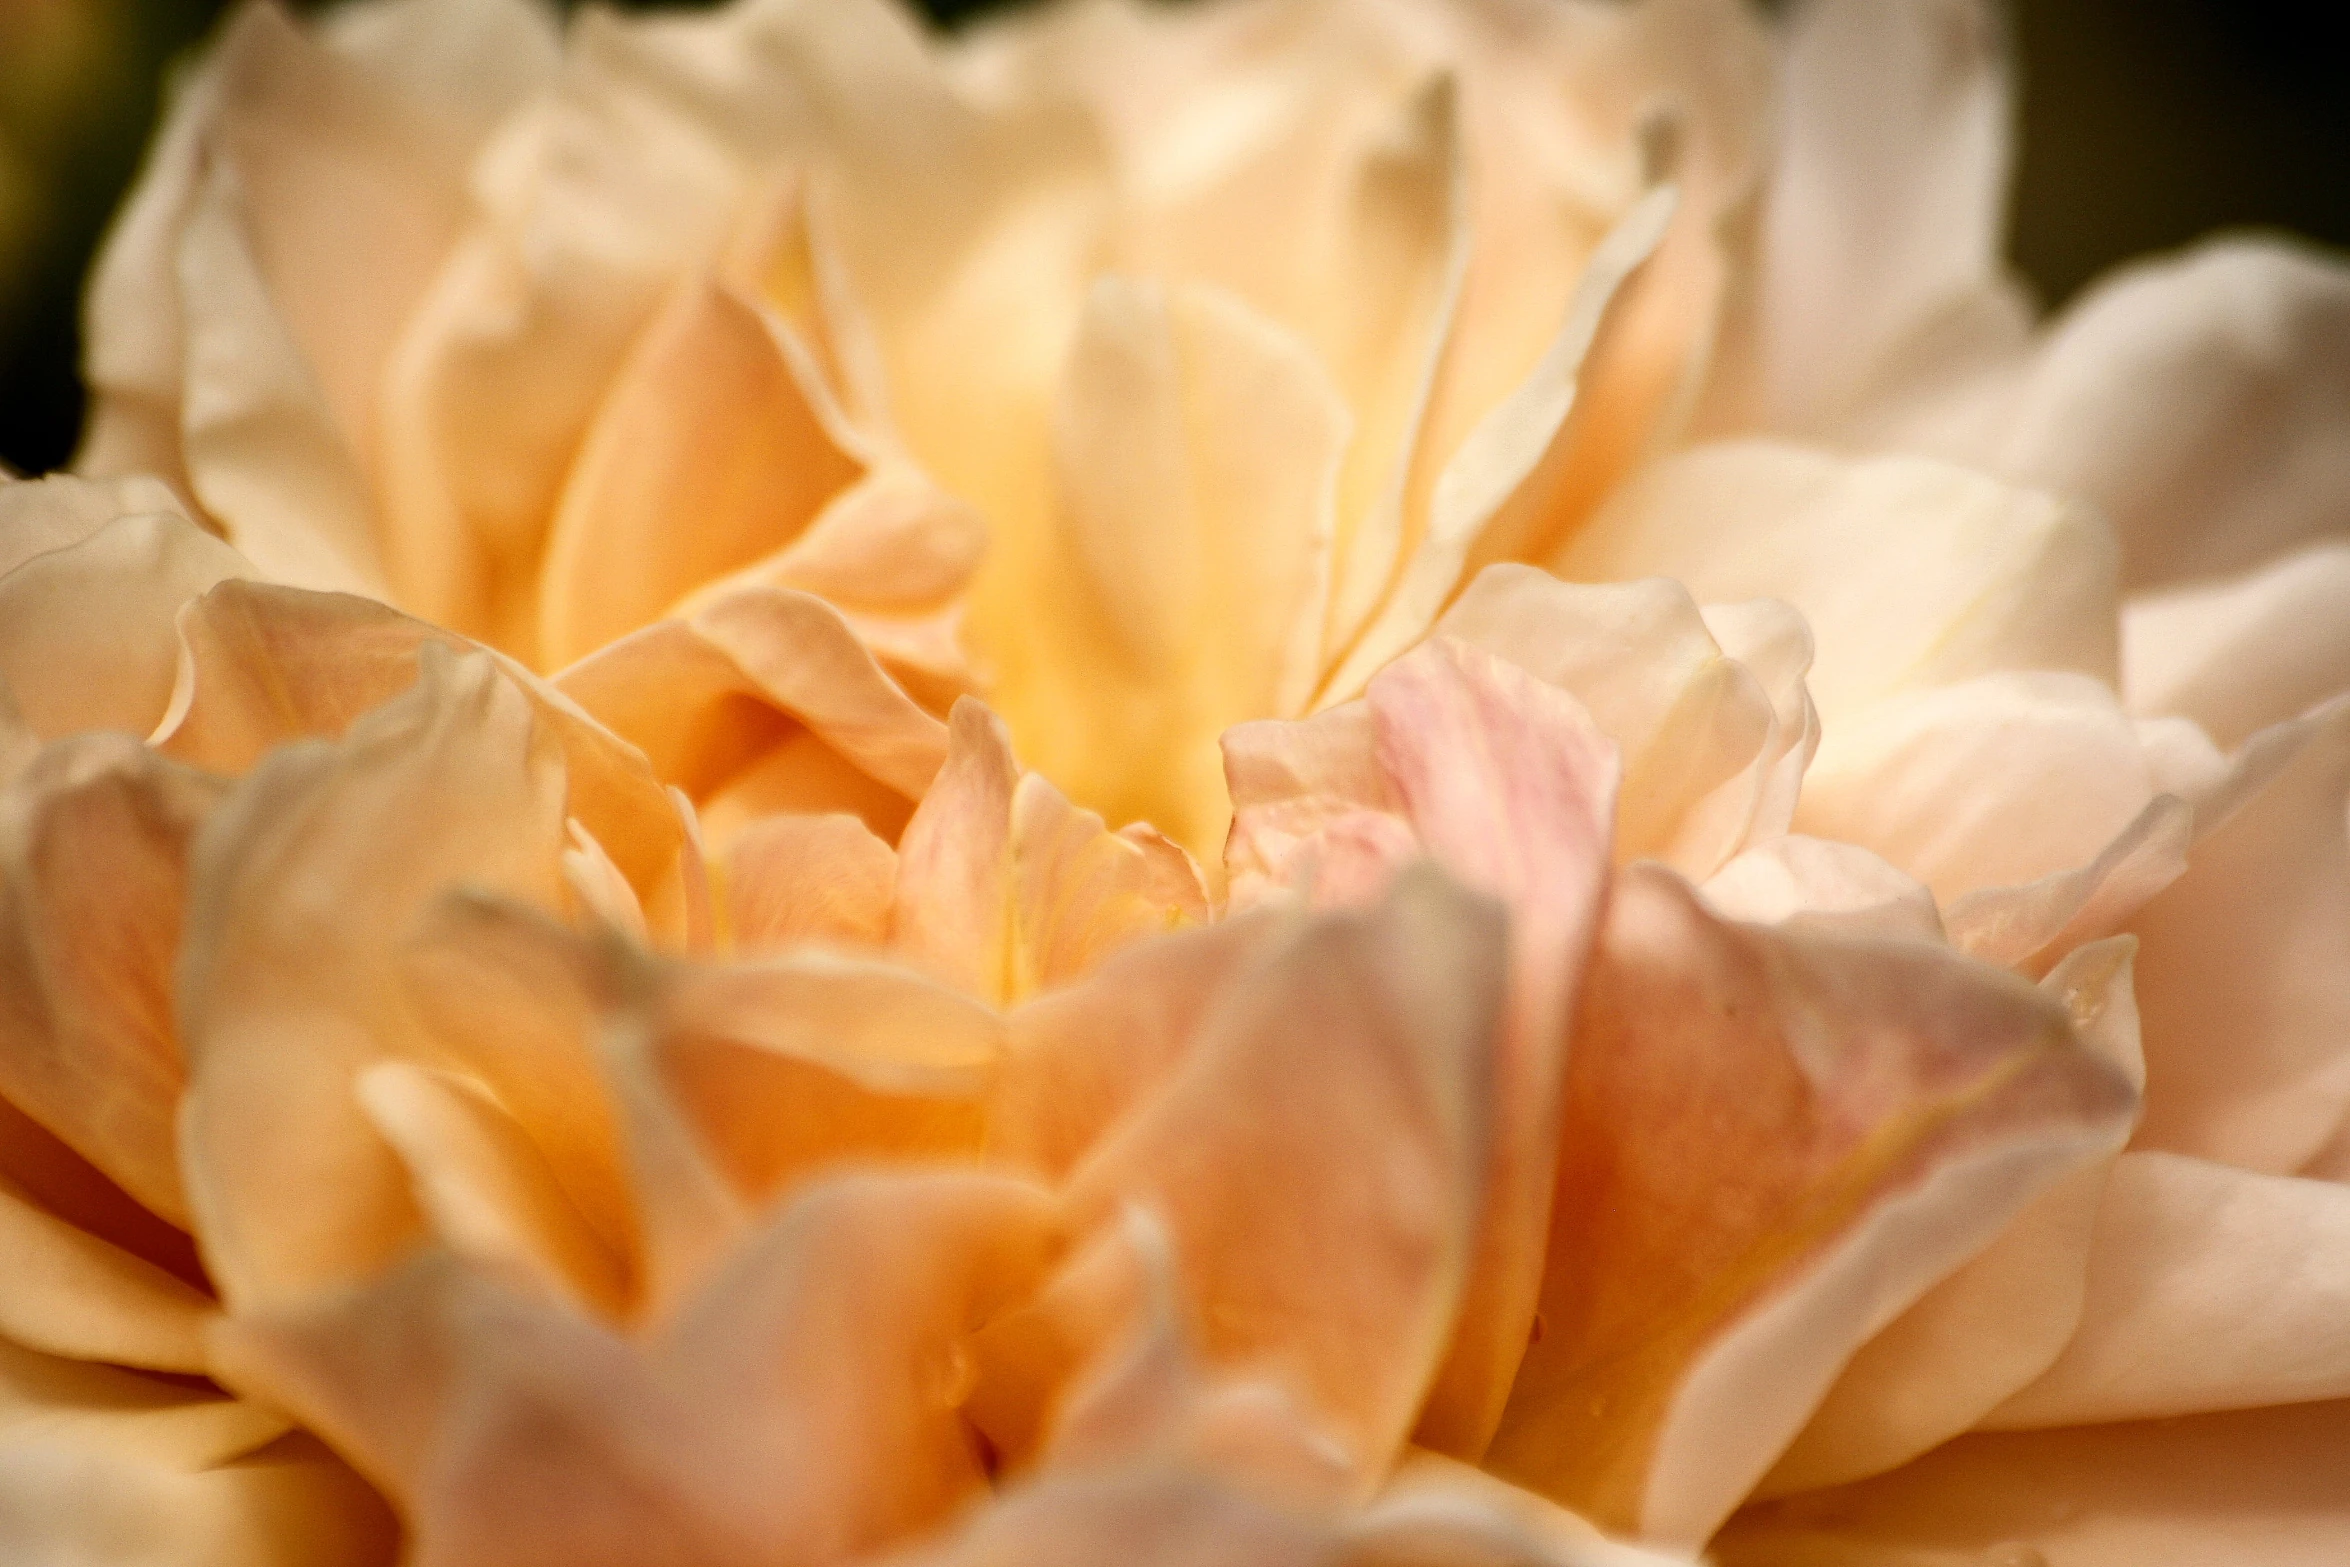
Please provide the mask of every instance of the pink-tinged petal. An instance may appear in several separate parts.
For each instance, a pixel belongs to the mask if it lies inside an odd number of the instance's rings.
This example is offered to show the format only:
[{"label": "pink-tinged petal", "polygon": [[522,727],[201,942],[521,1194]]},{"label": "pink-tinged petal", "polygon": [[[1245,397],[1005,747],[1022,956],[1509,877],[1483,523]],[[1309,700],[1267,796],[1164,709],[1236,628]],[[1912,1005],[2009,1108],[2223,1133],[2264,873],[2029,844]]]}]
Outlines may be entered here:
[{"label": "pink-tinged petal", "polygon": [[2137,984],[2149,1072],[2148,1105],[2137,1143],[2271,1173],[2293,1172],[2332,1138],[2350,1110],[2350,978],[2338,958],[2350,939],[2350,846],[2344,817],[2350,794],[2350,703],[2337,701],[2309,717],[2263,731],[2239,753],[2227,798],[2203,806],[2188,871],[2130,922],[2142,942]]},{"label": "pink-tinged petal", "polygon": [[1819,436],[1884,410],[1871,403],[1946,388],[1911,380],[1926,367],[1956,378],[1994,366],[2022,346],[2028,310],[2006,278],[2004,219],[2013,141],[2011,90],[2001,18],[1981,0],[1818,0],[1800,13],[1787,34],[1778,143],[1766,210],[1762,285],[1763,417],[1775,427]]},{"label": "pink-tinged petal", "polygon": [[1176,1073],[1198,1039],[1201,1023],[1235,973],[1259,956],[1281,916],[1269,910],[1238,914],[1173,936],[1136,943],[1108,957],[1084,979],[1020,1005],[1007,1018],[1008,1049],[989,1108],[987,1150],[990,1158],[1057,1182],[1066,1176],[1125,1115],[1146,1102]]},{"label": "pink-tinged petal", "polygon": [[1610,1526],[1690,1545],[1704,1540],[1770,1466],[1861,1343],[1987,1243],[2050,1177],[2118,1138],[2136,1100],[2124,1075],[2078,1043],[2065,1010],[2021,981],[1932,947],[1718,923],[1669,871],[1636,867],[1619,876],[1599,957],[1587,973],[1569,1069],[1558,1188],[1538,1340],[1530,1347],[1489,1464]]},{"label": "pink-tinged petal", "polygon": [[1990,1430],[2095,1424],[2350,1397],[2350,1188],[2330,1182],[2258,1174],[2167,1153],[2132,1152],[2115,1164],[2089,1241],[2087,1289],[2076,1332],[2047,1372],[1991,1413],[1984,1423]]},{"label": "pink-tinged petal", "polygon": [[[1379,908],[1304,920],[1234,976],[1199,1023],[1199,1036],[1166,1086],[1098,1144],[1069,1178],[1077,1225],[1102,1232],[1132,1202],[1165,1218],[1205,1360],[1278,1380],[1318,1411],[1366,1478],[1399,1449],[1445,1353],[1473,1249],[1487,1146],[1493,1054],[1505,996],[1500,910],[1429,870],[1407,871]],[[980,1421],[1004,1451],[1020,1451],[1068,1376],[1123,1338],[1142,1297],[1138,1267],[1109,1232],[1037,1303],[990,1327],[982,1386],[998,1413]],[[1366,1179],[1361,1150],[1381,1149],[1375,1178]]]},{"label": "pink-tinged petal", "polygon": [[2132,712],[2191,718],[2222,748],[2234,749],[2264,727],[2288,720],[2350,687],[2350,544],[2327,539],[2239,577],[2215,583],[2201,582],[2138,596],[2127,604],[2123,618],[2123,694]]},{"label": "pink-tinged petal", "polygon": [[646,751],[659,775],[700,800],[716,794],[803,728],[853,772],[907,799],[919,798],[937,771],[945,749],[945,727],[909,699],[833,607],[795,590],[743,586],[705,603],[688,618],[648,626],[562,672],[555,683],[597,719]]},{"label": "pink-tinged petal", "polygon": [[2012,888],[2088,866],[2132,828],[2155,797],[2158,784],[2146,744],[2104,685],[2074,674],[2005,674],[1899,695],[1826,734],[1806,782],[1794,824],[1800,833],[1863,845],[1931,888],[1946,908],[1981,888]]},{"label": "pink-tinged petal", "polygon": [[1616,861],[1661,857],[1692,876],[1709,875],[1753,838],[1784,830],[1785,819],[1764,812],[1785,809],[1789,766],[1798,772],[1817,732],[1800,688],[1800,650],[1770,646],[1769,667],[1761,673],[1728,654],[1685,590],[1668,580],[1597,586],[1568,584],[1531,567],[1503,565],[1483,571],[1434,629],[1510,661],[1576,698],[1621,752],[1623,768],[1615,842]]},{"label": "pink-tinged petal", "polygon": [[549,1289],[567,1292],[584,1306],[610,1314],[622,1309],[629,1291],[626,1265],[572,1204],[546,1160],[520,1125],[479,1081],[400,1061],[384,1061],[363,1070],[353,1088],[368,1123],[398,1155],[409,1176],[411,1194],[435,1239],[461,1255],[534,1272]]},{"label": "pink-tinged petal", "polygon": [[1209,905],[1200,873],[1181,847],[1142,825],[1111,833],[1096,814],[1076,808],[1040,774],[1023,772],[1013,756],[1006,726],[973,698],[963,698],[954,708],[946,763],[908,825],[900,847],[891,940],[908,957],[981,999],[1006,1005],[1081,976],[1119,945],[1206,920]]},{"label": "pink-tinged petal", "polygon": [[50,1444],[0,1447],[0,1552],[13,1562],[106,1562],[112,1567],[177,1567],[190,1562],[279,1567],[389,1567],[398,1554],[398,1528],[379,1498],[314,1443],[292,1437],[247,1458],[202,1470]]},{"label": "pink-tinged petal", "polygon": [[183,603],[228,578],[246,575],[253,569],[235,550],[171,512],[113,520],[78,543],[31,558],[0,580],[0,677],[13,691],[21,718],[34,733],[46,739],[88,729],[110,729],[144,737],[169,706],[179,653],[172,619]]},{"label": "pink-tinged petal", "polygon": [[189,845],[226,786],[157,757],[125,736],[93,735],[51,746],[0,800],[0,1054],[0,1091],[160,1217],[183,1225],[188,1217],[176,1156],[174,1124],[184,1073],[172,1018],[171,987],[187,893]]},{"label": "pink-tinged petal", "polygon": [[1892,1474],[1842,1489],[1801,1495],[1751,1509],[1713,1542],[1713,1555],[1726,1567],[1852,1567],[2022,1558],[2057,1567],[2143,1567],[2148,1562],[2209,1563],[2216,1567],[2332,1567],[2350,1548],[2350,1486],[2338,1457],[2350,1441],[2350,1403],[2329,1403],[2141,1423],[1965,1437]]},{"label": "pink-tinged petal", "polygon": [[2350,395],[2350,272],[2319,253],[2276,240],[2215,241],[2173,258],[2138,264],[2096,288],[2054,325],[2019,387],[2005,400],[1999,432],[1977,456],[1996,471],[2082,499],[2110,518],[2122,541],[2122,581],[2133,589],[2234,572],[2336,530],[2350,485],[2350,446],[2336,413]]},{"label": "pink-tinged petal", "polygon": [[[157,729],[156,744],[168,756],[211,771],[235,774],[248,770],[270,749],[301,738],[339,739],[357,718],[408,689],[417,678],[421,651],[427,644],[462,653],[473,645],[371,600],[240,581],[224,583],[186,607],[179,618],[180,670],[171,708]],[[678,819],[641,753],[594,721],[567,697],[517,664],[500,659],[500,672],[525,695],[561,747],[566,770],[566,810],[585,824],[635,886],[650,887],[675,861],[681,843]]]},{"label": "pink-tinged petal", "polygon": [[404,990],[396,953],[430,903],[457,881],[559,908],[564,768],[555,737],[485,655],[459,659],[427,644],[414,690],[354,724],[341,743],[312,742],[275,751],[215,811],[196,841],[177,1012],[190,1081],[181,1121],[183,1168],[212,1274],[240,1310],[371,1272],[413,1240],[417,1220],[398,1161],[362,1119],[351,1089],[356,1072],[379,1058],[431,1059],[432,1045]]},{"label": "pink-tinged petal", "polygon": [[879,946],[889,934],[898,866],[896,853],[853,815],[776,815],[754,822],[736,835],[728,852],[724,880],[730,923],[737,948],[749,954],[815,941]]},{"label": "pink-tinged petal", "polygon": [[1851,461],[1792,446],[1745,442],[1705,447],[1653,464],[1629,484],[1549,564],[1568,580],[1600,582],[1671,576],[1703,603],[1777,598],[1800,612],[1817,642],[1807,682],[1831,728],[1893,692],[2017,669],[2072,670],[2112,682],[2117,672],[2116,548],[2102,520],[2051,495],[2018,489],[1955,466],[1905,456]]},{"label": "pink-tinged petal", "polygon": [[575,458],[546,545],[539,590],[539,663],[559,668],[658,618],[689,591],[787,545],[808,526],[823,505],[856,477],[856,465],[826,431],[775,334],[778,329],[756,306],[708,276],[683,278],[636,340]]},{"label": "pink-tinged petal", "polygon": [[[2116,1127],[2109,1145],[2089,1148],[2076,1166],[2057,1172],[1989,1245],[1934,1286],[1858,1351],[1759,1489],[1766,1496],[1821,1487],[1888,1470],[1977,1425],[1989,1411],[2050,1368],[2082,1319],[2092,1234],[2124,1129]],[[2132,985],[2133,937],[2118,937],[2073,951],[2040,985],[2044,993],[2065,1005],[2083,1042],[2139,1086],[2144,1082]]]}]

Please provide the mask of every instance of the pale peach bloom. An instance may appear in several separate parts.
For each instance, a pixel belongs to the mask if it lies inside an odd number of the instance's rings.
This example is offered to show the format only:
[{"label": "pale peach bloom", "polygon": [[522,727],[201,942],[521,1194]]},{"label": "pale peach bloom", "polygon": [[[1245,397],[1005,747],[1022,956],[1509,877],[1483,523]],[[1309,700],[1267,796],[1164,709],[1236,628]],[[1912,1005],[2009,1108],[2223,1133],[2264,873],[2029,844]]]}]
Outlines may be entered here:
[{"label": "pale peach bloom", "polygon": [[2348,1531],[2350,832],[2340,268],[2262,241],[2128,277],[2038,328],[1998,255],[2008,111],[1994,16],[1975,0],[1817,0],[1771,27],[1727,1],[1280,0],[1051,6],[939,42],[874,0],[750,0],[700,16],[552,24],[509,0],[371,0],[306,27],[248,6],[189,78],[95,283],[87,477],[0,486],[0,1209],[19,1266],[0,1278],[0,1547],[72,1559],[357,1563],[439,1564],[1286,1559],[1327,1563],[2336,1561]]}]

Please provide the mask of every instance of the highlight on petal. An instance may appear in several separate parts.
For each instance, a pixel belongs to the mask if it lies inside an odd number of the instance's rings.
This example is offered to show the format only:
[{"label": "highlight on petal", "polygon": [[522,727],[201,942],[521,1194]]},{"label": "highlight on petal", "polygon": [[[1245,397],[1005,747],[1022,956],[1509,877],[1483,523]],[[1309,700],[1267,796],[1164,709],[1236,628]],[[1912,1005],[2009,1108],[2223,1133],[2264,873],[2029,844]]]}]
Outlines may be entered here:
[{"label": "highlight on petal", "polygon": [[1862,1342],[1995,1235],[2046,1180],[2117,1137],[2135,1106],[2127,1079],[2077,1042],[2065,1010],[2019,981],[1930,947],[1718,923],[1669,871],[1638,866],[1621,874],[1577,1021],[1539,1340],[1529,1349],[1489,1464],[1608,1525],[1666,1541],[1703,1541],[1770,1465]]},{"label": "highlight on petal", "polygon": [[1678,579],[1701,602],[1781,599],[1801,613],[1817,642],[1808,685],[1832,726],[1893,692],[2006,670],[2068,670],[2112,682],[2117,675],[2115,547],[2099,518],[2050,494],[2016,489],[1960,468],[1907,456],[1848,461],[1780,444],[1746,442],[1705,447],[1655,463],[1624,487],[1549,563],[1560,575],[1576,581],[1618,581],[1657,575]]}]

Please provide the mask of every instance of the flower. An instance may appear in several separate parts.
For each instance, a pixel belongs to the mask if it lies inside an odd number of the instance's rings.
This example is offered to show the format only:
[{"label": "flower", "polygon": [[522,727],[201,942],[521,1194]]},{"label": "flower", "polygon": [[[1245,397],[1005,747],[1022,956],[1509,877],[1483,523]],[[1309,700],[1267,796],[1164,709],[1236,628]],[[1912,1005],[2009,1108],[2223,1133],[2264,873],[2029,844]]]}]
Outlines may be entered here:
[{"label": "flower", "polygon": [[2350,915],[2341,364],[2350,278],[2283,243],[2223,240],[2036,323],[1998,256],[2007,102],[1994,16],[1976,0],[1819,0],[1770,25],[1728,0],[1068,3],[930,40],[877,0],[750,0],[692,17],[547,19],[504,0],[368,0],[308,26],[248,5],[188,80],[91,290],[93,425],[77,474],[0,488],[0,1227],[0,1543],[35,1558],[436,1564],[1289,1558],[1312,1563],[2336,1559],[2350,1520],[2335,1471],[2350,1431],[2342,936]]}]

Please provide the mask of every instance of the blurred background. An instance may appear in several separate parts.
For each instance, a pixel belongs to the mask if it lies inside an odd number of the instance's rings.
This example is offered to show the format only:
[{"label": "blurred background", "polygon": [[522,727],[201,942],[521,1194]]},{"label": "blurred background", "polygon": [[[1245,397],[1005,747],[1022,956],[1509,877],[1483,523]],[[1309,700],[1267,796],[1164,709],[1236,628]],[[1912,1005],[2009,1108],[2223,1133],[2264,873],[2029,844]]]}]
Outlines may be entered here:
[{"label": "blurred background", "polygon": [[[2011,0],[2021,61],[2024,132],[2015,211],[2015,258],[2050,303],[2060,303],[2107,265],[2145,251],[2173,247],[2219,226],[2285,227],[2334,244],[2350,244],[2350,50],[2338,28],[2341,0]],[[81,279],[110,213],[136,169],[171,61],[205,36],[226,0],[0,0],[0,459],[21,472],[41,472],[69,458],[82,418],[76,309]],[[947,23],[987,7],[992,0],[927,0],[930,14]]]}]

